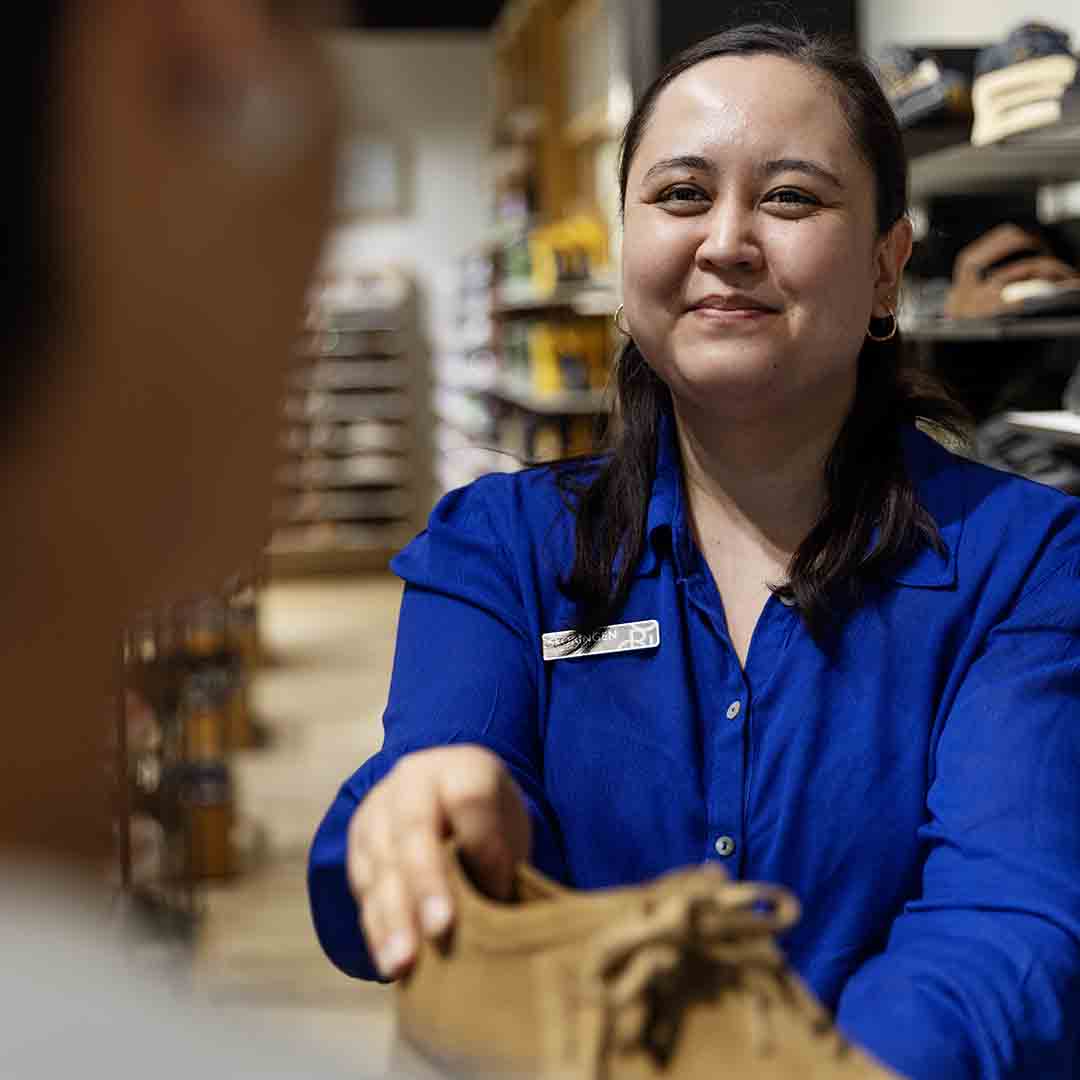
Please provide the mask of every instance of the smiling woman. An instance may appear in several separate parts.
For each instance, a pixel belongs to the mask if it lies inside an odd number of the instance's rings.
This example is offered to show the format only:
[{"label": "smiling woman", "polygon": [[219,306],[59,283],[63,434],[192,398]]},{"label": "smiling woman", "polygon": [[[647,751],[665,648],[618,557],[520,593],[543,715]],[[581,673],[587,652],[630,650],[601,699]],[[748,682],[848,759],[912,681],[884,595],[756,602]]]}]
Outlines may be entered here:
[{"label": "smiling woman", "polygon": [[[798,606],[812,631],[822,632],[831,605],[853,600],[881,568],[934,533],[899,469],[898,422],[919,419],[960,437],[966,416],[933,381],[902,370],[895,318],[900,274],[910,252],[911,232],[906,213],[906,160],[896,120],[869,70],[842,45],[775,28],[750,25],[707,39],[675,60],[640,103],[625,132],[619,178],[625,224],[623,291],[631,339],[624,347],[616,372],[618,416],[611,461],[583,493],[578,510],[578,554],[568,584],[583,613],[577,627],[585,635],[604,624],[625,599],[642,534],[660,413],[674,408],[700,536],[714,470],[755,478],[770,462],[790,464],[793,443],[818,462],[817,489],[780,506],[774,487],[761,488],[776,540],[744,619],[751,631],[767,587]],[[745,580],[746,558],[734,570]]]},{"label": "smiling woman", "polygon": [[[608,454],[481,481],[447,496],[393,567],[406,580],[383,748],[343,784],[314,841],[309,881],[316,926],[326,951],[344,971],[363,977],[402,975],[456,917],[471,931],[465,906],[455,913],[442,838],[454,836],[484,892],[510,898],[514,862],[527,857],[557,880],[584,890],[643,882],[677,867],[711,862],[736,879],[780,883],[800,897],[804,920],[783,936],[785,955],[851,1037],[893,1069],[916,1080],[1073,1079],[1080,1064],[1080,728],[1080,513],[1076,500],[954,456],[919,427],[958,432],[962,413],[939,389],[903,371],[896,322],[897,291],[912,239],[905,208],[905,161],[896,119],[867,65],[842,46],[776,27],[748,26],[710,38],[677,59],[644,95],[625,132],[621,171],[626,342],[616,372],[617,407]],[[710,1030],[692,1050],[711,1076],[731,1071],[733,1039]],[[636,630],[627,649],[609,645]]]}]

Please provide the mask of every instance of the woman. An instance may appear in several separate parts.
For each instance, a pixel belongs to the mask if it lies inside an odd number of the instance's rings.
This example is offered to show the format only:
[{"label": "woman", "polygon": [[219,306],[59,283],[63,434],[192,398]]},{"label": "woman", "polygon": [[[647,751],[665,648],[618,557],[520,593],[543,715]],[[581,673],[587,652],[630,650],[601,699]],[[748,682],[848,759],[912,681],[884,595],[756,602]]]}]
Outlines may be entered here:
[{"label": "woman", "polygon": [[[621,163],[625,346],[617,372],[619,429],[611,455],[590,463],[488,478],[448,496],[394,567],[407,580],[383,748],[342,787],[311,852],[310,888],[317,929],[331,958],[355,976],[393,977],[409,967],[420,934],[438,935],[452,919],[439,838],[455,833],[485,889],[505,897],[513,860],[528,856],[546,873],[583,889],[642,881],[679,865],[715,861],[739,878],[781,882],[802,900],[805,919],[784,941],[787,956],[855,1040],[900,1073],[919,1078],[1074,1076],[1080,976],[1080,740],[1074,720],[1080,674],[1080,524],[1074,499],[959,459],[915,428],[916,419],[952,429],[957,410],[900,377],[894,307],[911,240],[902,146],[893,115],[868,70],[843,49],[784,30],[751,26],[710,38],[674,62],[643,98],[627,129]],[[652,621],[626,651],[608,651],[603,627]],[[577,629],[576,657],[547,659],[541,636]]]},{"label": "woman", "polygon": [[0,668],[4,692],[4,767],[0,793],[3,887],[0,891],[1,997],[6,1007],[0,1071],[5,1077],[144,1076],[151,1061],[157,1077],[333,1075],[311,1057],[186,1008],[174,989],[137,976],[101,921],[112,897],[101,889],[105,860],[112,857],[109,813],[113,792],[106,768],[106,696],[116,693],[117,652],[123,628],[137,609],[220,586],[266,542],[279,391],[310,278],[330,219],[338,126],[337,93],[306,2],[125,0],[48,1],[21,12],[6,109],[5,252],[11,280],[4,290],[3,453],[0,468],[5,514],[5,632]]}]

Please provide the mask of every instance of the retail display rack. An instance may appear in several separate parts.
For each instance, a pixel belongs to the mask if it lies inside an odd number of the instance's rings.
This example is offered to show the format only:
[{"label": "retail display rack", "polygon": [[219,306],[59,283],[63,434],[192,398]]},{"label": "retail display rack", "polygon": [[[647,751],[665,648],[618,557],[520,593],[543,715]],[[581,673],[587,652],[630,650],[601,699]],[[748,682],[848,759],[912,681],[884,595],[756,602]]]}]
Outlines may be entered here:
[{"label": "retail display rack", "polygon": [[514,0],[506,5],[494,29],[495,122],[492,161],[496,207],[492,238],[458,261],[458,321],[450,340],[443,343],[434,361],[435,481],[441,492],[467,483],[484,472],[512,470],[527,464],[595,449],[597,425],[610,406],[606,388],[616,341],[611,317],[619,304],[612,271],[617,262],[618,218],[617,167],[618,143],[633,102],[628,69],[628,30],[624,6],[609,0]]},{"label": "retail display rack", "polygon": [[281,441],[288,458],[277,473],[278,493],[270,557],[273,574],[364,569],[380,565],[413,534],[418,499],[416,489],[426,472],[418,452],[419,337],[415,290],[411,279],[397,269],[385,268],[321,283],[313,295],[295,369],[290,376],[284,407],[285,425]]},{"label": "retail display rack", "polygon": [[[1077,197],[1080,181],[1080,125],[1057,123],[1008,138],[1000,143],[978,147],[965,143],[938,149],[913,159],[910,171],[910,196],[917,210],[932,198],[955,195],[1027,192],[1035,194],[1042,220],[1049,222],[1080,218],[1080,204]],[[955,319],[911,316],[901,324],[906,338],[916,344],[922,364],[931,365],[930,353],[935,345],[952,342],[1047,340],[1080,337],[1080,315],[1014,315],[982,319]],[[1069,412],[1007,413],[1010,424],[1018,431],[1050,437],[1068,444],[1077,444],[1077,417]]]},{"label": "retail display rack", "polygon": [[169,609],[145,612],[132,622],[121,643],[115,730],[118,796],[116,823],[117,883],[138,927],[149,929],[152,940],[189,941],[201,912],[201,887],[208,881],[232,877],[248,869],[259,852],[259,829],[237,812],[230,758],[237,751],[256,747],[260,739],[250,706],[250,682],[259,660],[256,592],[264,576],[261,565],[229,583],[220,593]]}]

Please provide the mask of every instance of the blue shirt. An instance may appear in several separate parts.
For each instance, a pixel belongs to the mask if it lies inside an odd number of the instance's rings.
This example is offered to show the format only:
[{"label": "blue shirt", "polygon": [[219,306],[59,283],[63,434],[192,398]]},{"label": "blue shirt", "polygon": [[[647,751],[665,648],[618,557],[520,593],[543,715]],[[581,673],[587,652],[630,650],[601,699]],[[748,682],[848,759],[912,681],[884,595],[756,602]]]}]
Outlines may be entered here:
[{"label": "blue shirt", "polygon": [[924,547],[867,594],[826,651],[814,642],[795,611],[772,596],[763,608],[743,670],[734,654],[713,577],[691,538],[677,452],[669,422],[663,429],[647,523],[648,542],[620,622],[655,619],[661,628],[658,648],[544,662],[540,635],[573,626],[575,611],[556,583],[572,562],[573,527],[548,470],[490,476],[444,497],[423,532],[392,564],[406,584],[382,749],[345,783],[315,837],[308,878],[315,925],[327,955],[350,975],[374,977],[344,873],[347,822],[366,793],[403,754],[440,743],[482,743],[503,758],[527,799],[534,829],[533,861],[551,876],[584,889],[639,882],[682,865],[718,860],[736,878],[781,882],[801,898],[804,918],[781,942],[791,962],[852,1037],[898,1071],[917,1080],[1080,1077],[1080,500],[956,457],[913,428],[903,433],[907,465],[919,497],[940,528],[943,553]]}]

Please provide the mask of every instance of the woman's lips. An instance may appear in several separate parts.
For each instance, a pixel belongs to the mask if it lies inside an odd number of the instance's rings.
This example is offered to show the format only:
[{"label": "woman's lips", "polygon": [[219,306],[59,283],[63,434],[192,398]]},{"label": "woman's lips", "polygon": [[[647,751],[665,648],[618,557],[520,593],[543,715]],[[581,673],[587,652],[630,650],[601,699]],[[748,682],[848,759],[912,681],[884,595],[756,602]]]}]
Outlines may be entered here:
[{"label": "woman's lips", "polygon": [[777,314],[775,310],[749,306],[745,307],[727,307],[699,306],[691,309],[690,314],[711,324],[723,325],[749,323],[755,322]]}]

